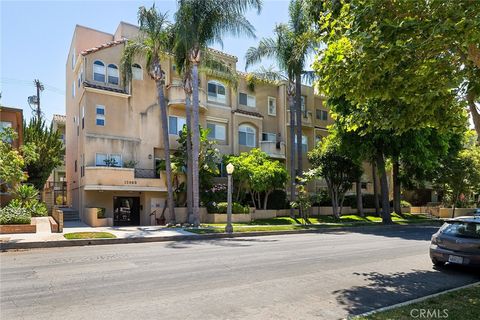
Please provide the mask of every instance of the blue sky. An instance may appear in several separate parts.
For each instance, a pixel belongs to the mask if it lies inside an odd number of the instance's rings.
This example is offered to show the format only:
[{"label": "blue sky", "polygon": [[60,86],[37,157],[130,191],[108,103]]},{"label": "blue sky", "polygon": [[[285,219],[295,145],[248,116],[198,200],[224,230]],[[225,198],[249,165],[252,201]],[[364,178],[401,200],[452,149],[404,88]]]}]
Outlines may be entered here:
[{"label": "blue sky", "polygon": [[[27,97],[36,93],[32,80],[38,78],[46,86],[41,95],[42,109],[47,119],[51,120],[53,114],[65,114],[65,65],[68,51],[75,25],[79,24],[110,33],[114,33],[119,22],[124,21],[136,24],[136,14],[139,6],[151,6],[153,1],[16,1],[2,0],[0,4],[0,90],[2,94],[1,103],[6,106],[23,108],[25,118],[30,118],[32,112],[27,102]],[[259,16],[253,10],[246,15],[256,29],[257,39],[225,37],[223,50],[239,58],[238,69],[244,70],[244,55],[248,47],[256,45],[258,38],[271,36],[275,24],[288,21],[288,0],[268,1],[264,0],[264,8]],[[168,11],[171,18],[176,10],[176,1],[155,1],[158,10]]]}]

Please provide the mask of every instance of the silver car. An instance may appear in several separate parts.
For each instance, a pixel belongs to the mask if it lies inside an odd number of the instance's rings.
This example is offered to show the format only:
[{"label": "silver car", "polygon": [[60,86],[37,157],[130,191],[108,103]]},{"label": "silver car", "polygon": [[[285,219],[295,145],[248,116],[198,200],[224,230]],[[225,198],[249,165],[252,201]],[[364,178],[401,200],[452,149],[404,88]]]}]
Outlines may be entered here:
[{"label": "silver car", "polygon": [[475,215],[471,217],[460,217],[453,219],[447,220],[437,232],[432,236],[430,248],[430,256],[432,261],[435,266],[441,266],[447,263],[476,266],[480,266],[480,216]]}]

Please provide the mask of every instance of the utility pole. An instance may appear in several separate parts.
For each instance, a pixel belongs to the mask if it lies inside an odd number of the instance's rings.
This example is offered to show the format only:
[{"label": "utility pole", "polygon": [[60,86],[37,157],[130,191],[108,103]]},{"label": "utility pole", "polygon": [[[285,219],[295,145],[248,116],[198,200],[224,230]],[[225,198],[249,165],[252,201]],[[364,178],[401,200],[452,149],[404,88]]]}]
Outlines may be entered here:
[{"label": "utility pole", "polygon": [[34,82],[35,88],[36,86],[37,95],[37,99],[36,103],[37,107],[36,112],[38,120],[39,119],[41,118],[41,114],[40,99],[40,91],[44,91],[44,87],[42,83],[37,79],[35,79]]}]

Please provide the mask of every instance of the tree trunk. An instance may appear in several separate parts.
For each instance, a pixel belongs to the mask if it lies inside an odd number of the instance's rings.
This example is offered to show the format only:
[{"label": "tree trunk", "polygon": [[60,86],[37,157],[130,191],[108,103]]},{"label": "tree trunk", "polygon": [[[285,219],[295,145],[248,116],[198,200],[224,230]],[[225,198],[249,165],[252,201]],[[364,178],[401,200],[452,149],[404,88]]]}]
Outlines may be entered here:
[{"label": "tree trunk", "polygon": [[397,157],[393,162],[393,204],[394,210],[397,214],[402,215],[401,208],[401,186],[399,178],[399,162]]},{"label": "tree trunk", "polygon": [[479,142],[480,140],[480,114],[475,103],[475,96],[473,92],[469,92],[467,95],[467,102],[469,106],[470,113],[474,124],[474,127],[477,133],[478,139]]},{"label": "tree trunk", "polygon": [[295,76],[295,98],[296,120],[297,147],[298,175],[300,178],[303,174],[303,159],[302,136],[302,116],[303,118],[301,107],[301,75],[300,73]]},{"label": "tree trunk", "polygon": [[186,110],[186,117],[187,139],[186,143],[187,153],[187,176],[186,183],[187,189],[186,187],[187,197],[187,222],[191,224],[195,223],[194,222],[193,207],[193,201],[192,186],[193,182],[192,161],[192,151],[191,128],[191,94],[186,92],[185,104]]},{"label": "tree trunk", "polygon": [[[295,111],[293,95],[293,89],[289,83],[289,92],[288,96],[290,111],[290,129],[289,127],[290,135],[290,200],[291,202],[295,201],[295,184],[296,180],[295,165]],[[290,217],[294,219],[295,215],[294,208],[290,207]]]},{"label": "tree trunk", "polygon": [[362,217],[364,217],[363,204],[362,198],[361,183],[362,182],[358,181],[356,183],[356,191],[357,209],[357,213]]},{"label": "tree trunk", "polygon": [[156,80],[158,102],[160,107],[161,118],[162,128],[162,134],[163,140],[165,161],[167,190],[168,196],[167,201],[170,214],[170,224],[175,224],[176,223],[175,219],[174,200],[173,194],[171,164],[169,144],[168,125],[167,113],[163,87],[164,87],[163,80],[164,79]]},{"label": "tree trunk", "polygon": [[372,168],[372,177],[373,181],[374,197],[375,212],[378,217],[380,214],[379,194],[378,189],[377,169],[376,166],[375,161],[373,161],[371,162]]},{"label": "tree trunk", "polygon": [[345,193],[343,193],[341,197],[340,204],[339,217],[341,217],[343,209],[343,205],[345,197]]},{"label": "tree trunk", "polygon": [[273,191],[267,191],[265,195],[264,202],[264,207],[263,205],[264,210],[268,210],[267,209],[268,198],[270,194]]},{"label": "tree trunk", "polygon": [[199,92],[198,69],[198,63],[194,61],[192,70],[193,92],[192,96],[193,114],[193,124],[192,132],[193,130],[192,151],[192,193],[193,207],[192,205],[194,220],[193,218],[194,226],[200,226],[199,199],[199,152],[200,144],[199,121]]},{"label": "tree trunk", "polygon": [[390,211],[389,198],[388,182],[386,173],[384,156],[382,152],[377,152],[377,166],[379,171],[380,177],[381,190],[382,208],[382,222],[385,224],[390,224],[392,223]]},{"label": "tree trunk", "polygon": [[332,205],[332,210],[335,218],[339,219],[338,212],[338,199],[335,191],[332,189],[331,193]]}]

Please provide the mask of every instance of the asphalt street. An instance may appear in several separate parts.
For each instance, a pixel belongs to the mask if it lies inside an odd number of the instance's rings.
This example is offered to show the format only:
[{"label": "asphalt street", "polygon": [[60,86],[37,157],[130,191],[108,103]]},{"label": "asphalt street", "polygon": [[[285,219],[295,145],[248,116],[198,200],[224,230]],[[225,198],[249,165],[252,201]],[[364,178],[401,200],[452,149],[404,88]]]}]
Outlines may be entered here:
[{"label": "asphalt street", "polygon": [[39,249],[1,253],[0,301],[1,305],[0,316],[1,320],[14,319],[229,319],[339,319],[459,286],[480,281],[478,270],[448,266],[439,270],[433,268],[428,255],[429,240],[436,227],[403,227],[394,229],[358,228],[350,232],[326,231],[322,233],[208,240]]}]

